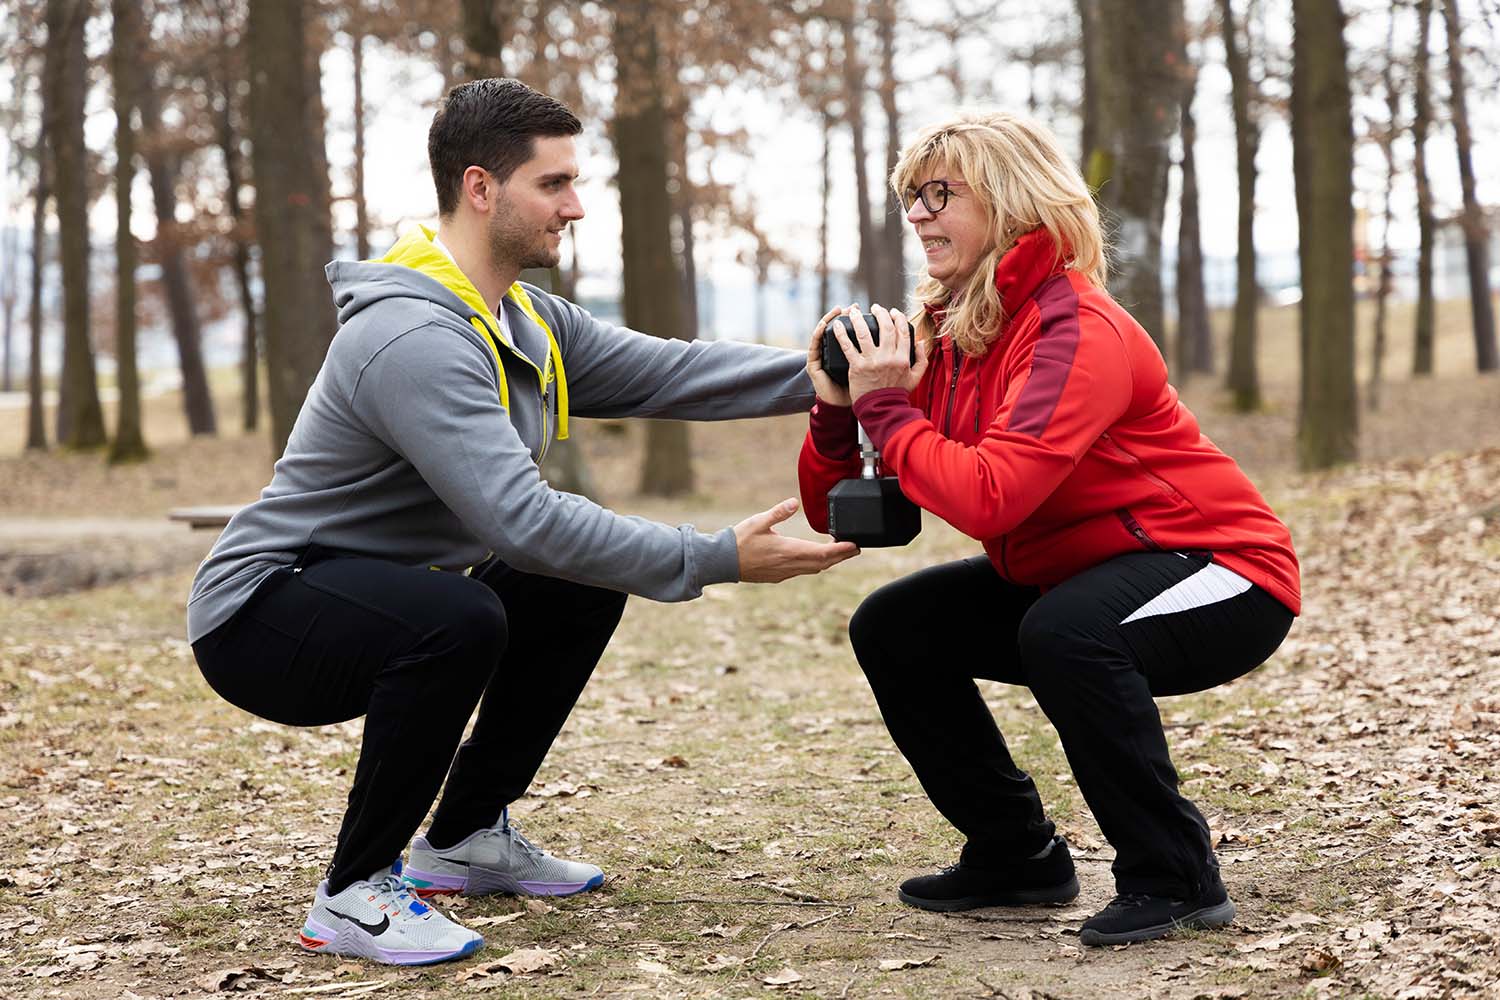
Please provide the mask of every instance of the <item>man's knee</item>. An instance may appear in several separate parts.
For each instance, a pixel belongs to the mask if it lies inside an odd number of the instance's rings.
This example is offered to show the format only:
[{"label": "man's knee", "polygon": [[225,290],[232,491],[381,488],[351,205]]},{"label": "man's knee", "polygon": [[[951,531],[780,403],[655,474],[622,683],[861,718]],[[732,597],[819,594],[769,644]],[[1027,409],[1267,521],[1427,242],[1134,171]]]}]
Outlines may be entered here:
[{"label": "man's knee", "polygon": [[848,628],[851,643],[858,662],[868,675],[886,659],[882,654],[892,653],[898,637],[911,631],[913,624],[903,616],[892,588],[889,584],[869,594],[860,604],[850,619]]},{"label": "man's knee", "polygon": [[448,626],[455,643],[463,648],[493,655],[492,665],[505,650],[509,636],[509,624],[506,610],[500,598],[486,586],[477,584],[463,588],[462,597],[454,602]]}]

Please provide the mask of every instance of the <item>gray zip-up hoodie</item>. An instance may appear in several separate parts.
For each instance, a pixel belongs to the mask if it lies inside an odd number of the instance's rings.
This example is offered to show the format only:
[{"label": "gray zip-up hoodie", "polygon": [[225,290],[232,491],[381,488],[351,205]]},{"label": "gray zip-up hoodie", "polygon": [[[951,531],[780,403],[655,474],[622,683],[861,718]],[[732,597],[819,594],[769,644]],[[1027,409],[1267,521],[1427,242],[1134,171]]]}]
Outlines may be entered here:
[{"label": "gray zip-up hoodie", "polygon": [[[520,569],[671,602],[695,598],[705,585],[739,579],[737,550],[732,528],[711,535],[615,513],[579,496],[551,490],[537,467],[557,429],[558,401],[546,332],[509,296],[503,305],[512,339],[508,341],[464,275],[421,229],[403,238],[381,262],[333,262],[327,268],[341,324],[266,489],[232,519],[195,575],[188,607],[188,639],[195,642],[229,619],[270,572],[292,565],[309,545],[421,567],[461,570],[494,555]],[[742,343],[665,340],[603,323],[565,299],[526,285],[524,290],[559,344],[573,415],[592,417],[644,416],[683,419],[728,419],[806,411],[814,400],[802,353]],[[476,319],[494,336],[508,388],[509,410],[501,405],[495,351],[474,323]]]}]

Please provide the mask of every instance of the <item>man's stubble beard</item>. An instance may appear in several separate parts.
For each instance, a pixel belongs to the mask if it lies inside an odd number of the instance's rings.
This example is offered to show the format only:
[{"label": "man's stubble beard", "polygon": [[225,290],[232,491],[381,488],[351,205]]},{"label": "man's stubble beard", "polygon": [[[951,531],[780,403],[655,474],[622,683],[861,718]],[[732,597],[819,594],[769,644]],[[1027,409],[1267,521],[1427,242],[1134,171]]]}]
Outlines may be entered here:
[{"label": "man's stubble beard", "polygon": [[544,231],[539,238],[518,224],[508,202],[501,201],[490,219],[487,234],[492,265],[501,270],[508,265],[519,269],[556,267],[560,262],[560,247],[554,248],[548,245],[548,234]]}]

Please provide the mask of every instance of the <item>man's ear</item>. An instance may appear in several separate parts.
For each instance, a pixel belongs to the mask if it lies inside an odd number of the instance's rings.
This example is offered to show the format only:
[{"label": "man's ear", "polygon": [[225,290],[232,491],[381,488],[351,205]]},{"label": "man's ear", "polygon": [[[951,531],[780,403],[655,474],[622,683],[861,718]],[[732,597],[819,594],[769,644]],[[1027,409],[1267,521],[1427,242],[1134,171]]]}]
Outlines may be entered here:
[{"label": "man's ear", "polygon": [[498,192],[492,175],[482,167],[471,165],[465,170],[461,180],[461,200],[476,213],[487,215]]}]

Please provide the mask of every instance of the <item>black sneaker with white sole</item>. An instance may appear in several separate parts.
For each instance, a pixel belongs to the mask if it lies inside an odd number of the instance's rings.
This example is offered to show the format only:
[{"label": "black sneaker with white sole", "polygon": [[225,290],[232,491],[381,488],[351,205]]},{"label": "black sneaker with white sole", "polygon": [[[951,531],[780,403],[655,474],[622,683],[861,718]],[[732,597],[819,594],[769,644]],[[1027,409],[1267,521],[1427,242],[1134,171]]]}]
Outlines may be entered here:
[{"label": "black sneaker with white sole", "polygon": [[1056,836],[1045,855],[1012,861],[980,864],[962,861],[935,874],[908,879],[900,886],[899,899],[908,905],[934,911],[957,911],[985,907],[1068,903],[1080,892],[1072,860],[1065,839]]},{"label": "black sneaker with white sole", "polygon": [[1140,894],[1120,894],[1102,910],[1083,923],[1080,933],[1081,944],[1093,946],[1115,945],[1161,938],[1179,929],[1207,929],[1227,925],[1235,918],[1236,910],[1221,881],[1214,875],[1206,882],[1197,898],[1184,900]]}]

